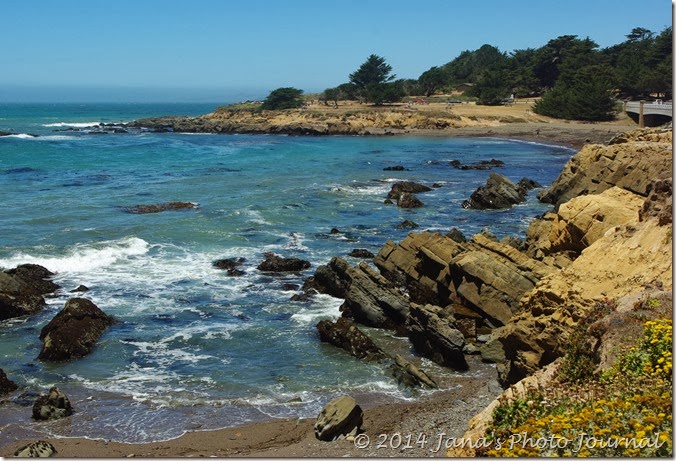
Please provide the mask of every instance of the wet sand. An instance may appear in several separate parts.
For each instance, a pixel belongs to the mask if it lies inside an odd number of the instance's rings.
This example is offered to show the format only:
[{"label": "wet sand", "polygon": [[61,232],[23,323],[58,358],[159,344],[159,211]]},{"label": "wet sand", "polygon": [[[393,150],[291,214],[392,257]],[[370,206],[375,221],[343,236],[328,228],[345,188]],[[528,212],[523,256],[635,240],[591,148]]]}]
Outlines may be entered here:
[{"label": "wet sand", "polygon": [[[56,456],[69,458],[82,457],[92,458],[101,457],[123,458],[128,457],[372,457],[420,457],[443,456],[450,437],[462,437],[469,420],[500,394],[495,366],[481,363],[477,356],[469,357],[472,371],[442,383],[446,388],[415,402],[377,404],[364,410],[363,433],[355,440],[340,440],[333,442],[323,442],[315,439],[313,427],[316,419],[276,419],[264,422],[211,431],[193,431],[168,441],[138,444],[131,444],[79,438],[59,438],[43,439],[53,444],[57,451]],[[12,443],[0,449],[0,456],[9,457],[29,440]]]}]

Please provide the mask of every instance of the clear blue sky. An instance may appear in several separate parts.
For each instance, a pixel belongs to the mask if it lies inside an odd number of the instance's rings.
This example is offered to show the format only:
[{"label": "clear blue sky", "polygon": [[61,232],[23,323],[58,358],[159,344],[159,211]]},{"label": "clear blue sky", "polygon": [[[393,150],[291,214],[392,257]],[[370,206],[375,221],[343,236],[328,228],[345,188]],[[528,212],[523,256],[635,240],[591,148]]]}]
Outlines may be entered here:
[{"label": "clear blue sky", "polygon": [[247,0],[2,0],[0,7],[0,41],[3,45],[0,72],[0,100],[132,100],[223,101],[237,97],[264,97],[271,89],[289,85],[312,93],[347,81],[349,76],[372,52],[385,58],[399,78],[416,78],[430,67],[452,61],[462,50],[474,50],[487,43],[505,51],[540,47],[561,34],[592,38],[602,48],[622,42],[633,27],[643,27],[659,33],[672,23],[672,2],[664,0]]}]

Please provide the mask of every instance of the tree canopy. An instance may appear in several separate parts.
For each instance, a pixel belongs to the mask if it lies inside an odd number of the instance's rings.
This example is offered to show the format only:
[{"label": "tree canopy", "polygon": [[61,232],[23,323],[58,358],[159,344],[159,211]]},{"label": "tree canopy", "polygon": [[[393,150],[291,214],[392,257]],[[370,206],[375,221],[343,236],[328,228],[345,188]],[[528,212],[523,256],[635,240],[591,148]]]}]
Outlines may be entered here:
[{"label": "tree canopy", "polygon": [[399,88],[391,83],[397,75],[391,74],[392,67],[386,63],[385,58],[371,54],[363,64],[354,72],[349,75],[349,82],[353,84],[357,91],[357,95],[366,102],[371,102],[377,104],[381,104],[384,102],[393,102],[401,99]]},{"label": "tree canopy", "polygon": [[[487,43],[476,50],[465,50],[449,62],[429,68],[416,79],[396,80],[391,67],[383,57],[372,53],[359,68],[349,75],[349,81],[337,87],[326,89],[321,98],[326,102],[344,99],[357,99],[363,102],[378,104],[398,101],[407,96],[425,95],[429,97],[439,92],[449,92],[460,84],[471,83],[473,88],[466,94],[476,98],[478,104],[498,104],[513,94],[517,97],[543,97],[535,110],[556,117],[590,120],[604,120],[612,116],[614,99],[661,97],[671,99],[673,90],[672,85],[672,28],[668,27],[660,33],[636,26],[626,36],[626,41],[601,50],[590,37],[580,38],[574,35],[564,35],[551,39],[542,47],[512,51],[508,54]],[[581,101],[585,95],[588,103]]]},{"label": "tree canopy", "polygon": [[264,101],[261,108],[264,110],[281,110],[301,107],[303,104],[301,97],[304,91],[291,87],[281,87],[270,92],[270,93]]}]

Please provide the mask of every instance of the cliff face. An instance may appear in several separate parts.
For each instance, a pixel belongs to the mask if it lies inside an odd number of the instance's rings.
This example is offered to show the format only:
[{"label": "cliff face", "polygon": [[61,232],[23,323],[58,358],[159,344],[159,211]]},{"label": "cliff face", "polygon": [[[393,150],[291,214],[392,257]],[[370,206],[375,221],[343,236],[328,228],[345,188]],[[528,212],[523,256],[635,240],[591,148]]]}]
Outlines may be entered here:
[{"label": "cliff face", "polygon": [[494,331],[490,343],[504,350],[506,360],[498,366],[500,381],[505,385],[513,384],[563,355],[569,331],[587,312],[603,299],[615,299],[644,290],[646,286],[656,285],[667,291],[672,289],[672,242],[671,209],[672,133],[670,129],[649,129],[622,135],[607,146],[595,145],[586,146],[570,160],[555,183],[542,195],[558,205],[557,212],[533,223],[529,232],[529,255],[563,268],[543,278],[520,299],[519,313],[505,326]]},{"label": "cliff face", "polygon": [[577,155],[572,158],[552,185],[538,194],[538,198],[543,202],[558,206],[577,196],[591,194],[598,194],[614,186],[622,188],[639,195],[647,196],[649,184],[655,179],[672,177],[672,153],[671,148],[672,132],[670,124],[668,128],[641,130],[621,134],[612,139],[608,145],[592,144],[584,146]]}]

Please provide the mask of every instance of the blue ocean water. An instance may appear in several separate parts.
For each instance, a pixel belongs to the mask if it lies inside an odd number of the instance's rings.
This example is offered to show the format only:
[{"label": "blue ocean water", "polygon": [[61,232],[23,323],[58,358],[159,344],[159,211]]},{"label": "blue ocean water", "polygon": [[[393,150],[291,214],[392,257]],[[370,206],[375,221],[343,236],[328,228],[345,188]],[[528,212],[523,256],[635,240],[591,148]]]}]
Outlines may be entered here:
[{"label": "blue ocean water", "polygon": [[[290,284],[298,285],[333,256],[343,256],[353,265],[359,261],[346,255],[355,247],[377,252],[388,239],[402,240],[409,231],[395,228],[406,219],[417,222],[422,230],[446,232],[455,226],[468,236],[486,227],[498,236],[523,235],[531,219],[549,209],[530,194],[526,203],[504,211],[464,210],[460,203],[487,179],[489,171],[451,169],[450,160],[471,163],[495,158],[506,162],[498,171],[516,182],[524,176],[548,186],[574,152],[570,149],[514,140],[429,137],[312,137],[147,133],[93,135],[82,131],[63,131],[160,115],[197,115],[213,111],[215,104],[0,104],[0,130],[17,134],[0,137],[0,197],[3,204],[0,238],[0,268],[10,268],[23,263],[38,263],[57,273],[56,282],[64,287],[39,315],[0,323],[0,367],[27,392],[42,392],[56,384],[70,396],[77,413],[66,422],[33,424],[18,392],[0,406],[0,445],[27,434],[92,437],[137,442],[171,438],[187,430],[230,426],[273,417],[315,416],[328,399],[345,392],[378,398],[411,399],[420,395],[399,387],[379,364],[363,363],[319,342],[314,325],[323,318],[338,318],[341,301],[322,294],[309,302],[292,302]],[[71,363],[51,364],[38,361],[40,329],[61,309],[73,290],[82,283],[92,290],[83,295],[120,321],[106,332],[91,355]],[[383,203],[393,181],[410,180],[440,187],[418,196],[426,206],[410,211]],[[268,251],[309,260],[313,266],[301,274],[268,275],[255,269]],[[197,209],[141,215],[125,213],[124,206],[186,200],[200,204]],[[242,277],[231,277],[211,266],[214,259],[246,257]],[[405,341],[381,334],[381,339],[411,349]],[[434,373],[453,375],[424,360]],[[387,166],[403,165],[407,171],[383,171]]]}]

